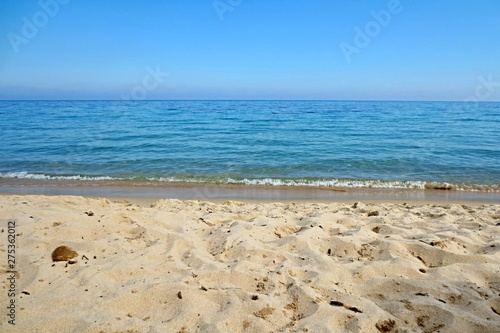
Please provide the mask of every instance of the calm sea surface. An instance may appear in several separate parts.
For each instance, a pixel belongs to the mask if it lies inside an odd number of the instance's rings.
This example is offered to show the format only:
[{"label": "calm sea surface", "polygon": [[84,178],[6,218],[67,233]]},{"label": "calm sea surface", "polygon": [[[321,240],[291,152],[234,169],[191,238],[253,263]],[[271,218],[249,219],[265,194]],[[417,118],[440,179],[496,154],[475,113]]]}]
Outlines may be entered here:
[{"label": "calm sea surface", "polygon": [[90,180],[124,180],[166,182],[235,183],[248,184],[407,188],[431,188],[449,186],[458,189],[478,189],[500,192],[500,103],[400,102],[281,101],[0,101],[0,179],[13,178]]}]

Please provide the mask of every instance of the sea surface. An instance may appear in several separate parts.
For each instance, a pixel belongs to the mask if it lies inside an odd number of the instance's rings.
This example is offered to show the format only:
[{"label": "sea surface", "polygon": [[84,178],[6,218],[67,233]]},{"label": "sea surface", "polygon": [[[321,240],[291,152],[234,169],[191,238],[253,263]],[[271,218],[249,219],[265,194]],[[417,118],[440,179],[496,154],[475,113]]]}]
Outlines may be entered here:
[{"label": "sea surface", "polygon": [[373,188],[442,188],[458,190],[500,191],[500,103],[326,101],[0,101],[0,181],[8,179],[64,179],[76,181],[115,181],[197,183]]}]

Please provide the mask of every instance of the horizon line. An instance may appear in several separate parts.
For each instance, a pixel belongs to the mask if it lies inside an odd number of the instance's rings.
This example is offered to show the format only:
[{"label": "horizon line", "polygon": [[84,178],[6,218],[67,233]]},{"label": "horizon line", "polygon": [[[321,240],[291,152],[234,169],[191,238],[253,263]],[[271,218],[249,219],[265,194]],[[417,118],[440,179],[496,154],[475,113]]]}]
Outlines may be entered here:
[{"label": "horizon line", "polygon": [[308,101],[315,102],[313,101],[328,102],[419,102],[464,103],[500,103],[500,100],[471,101],[457,100],[422,100],[376,99],[147,99],[141,100],[103,99],[4,99],[0,98],[0,102],[34,102],[39,101],[52,102],[89,101],[114,102],[143,102],[166,101]]}]

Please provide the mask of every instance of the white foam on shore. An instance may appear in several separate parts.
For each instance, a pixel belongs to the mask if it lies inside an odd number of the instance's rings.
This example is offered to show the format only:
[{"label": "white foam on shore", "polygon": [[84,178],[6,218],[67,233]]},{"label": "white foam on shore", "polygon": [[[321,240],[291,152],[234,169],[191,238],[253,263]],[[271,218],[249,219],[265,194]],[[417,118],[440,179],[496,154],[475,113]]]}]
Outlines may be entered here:
[{"label": "white foam on shore", "polygon": [[146,178],[151,181],[172,182],[201,183],[236,184],[262,186],[274,186],[305,187],[340,187],[363,188],[394,188],[417,189],[425,189],[427,184],[425,181],[390,181],[368,180],[350,180],[328,179],[315,180],[299,179],[283,179],[273,178],[251,179],[246,178],[242,179],[227,178],[225,179],[209,179],[180,178],[172,177],[161,177],[157,178]]},{"label": "white foam on shore", "polygon": [[35,174],[24,171],[20,172],[14,172],[0,173],[0,178],[44,180],[62,180],[85,181],[140,181],[175,183],[227,184],[235,184],[259,186],[277,186],[300,187],[349,188],[368,188],[391,189],[433,189],[448,190],[471,191],[500,192],[500,186],[496,185],[460,185],[443,182],[432,182],[417,180],[408,181],[388,180],[364,180],[342,179],[291,179],[269,178],[245,178],[241,179],[216,177],[197,178],[193,177],[148,177],[144,178],[138,177],[132,177],[128,178],[122,177],[98,176],[74,175],[57,175]]},{"label": "white foam on shore", "polygon": [[91,180],[89,181],[96,180],[120,180],[120,178],[116,178],[107,176],[90,176],[74,175],[62,176],[39,174],[34,174],[23,171],[21,172],[16,172],[0,173],[0,178],[13,178],[24,179],[47,180]]},{"label": "white foam on shore", "polygon": [[265,178],[266,179],[248,179],[238,180],[229,178],[228,181],[230,183],[250,185],[286,186],[300,186],[323,187],[342,187],[365,188],[367,187],[372,188],[400,188],[421,189],[425,189],[426,181],[390,181],[368,180],[344,180],[334,179],[312,180],[298,180]]}]

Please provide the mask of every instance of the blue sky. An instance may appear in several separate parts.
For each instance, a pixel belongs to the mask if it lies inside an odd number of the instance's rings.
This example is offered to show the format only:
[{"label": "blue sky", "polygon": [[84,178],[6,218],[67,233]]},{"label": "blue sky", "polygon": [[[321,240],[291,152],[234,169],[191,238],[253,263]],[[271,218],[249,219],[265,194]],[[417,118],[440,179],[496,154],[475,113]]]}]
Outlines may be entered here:
[{"label": "blue sky", "polygon": [[422,0],[189,0],[46,0],[36,1],[2,0],[0,7],[0,99],[289,99],[380,100],[459,100],[500,101],[500,0],[463,1],[457,0],[426,1]]}]

